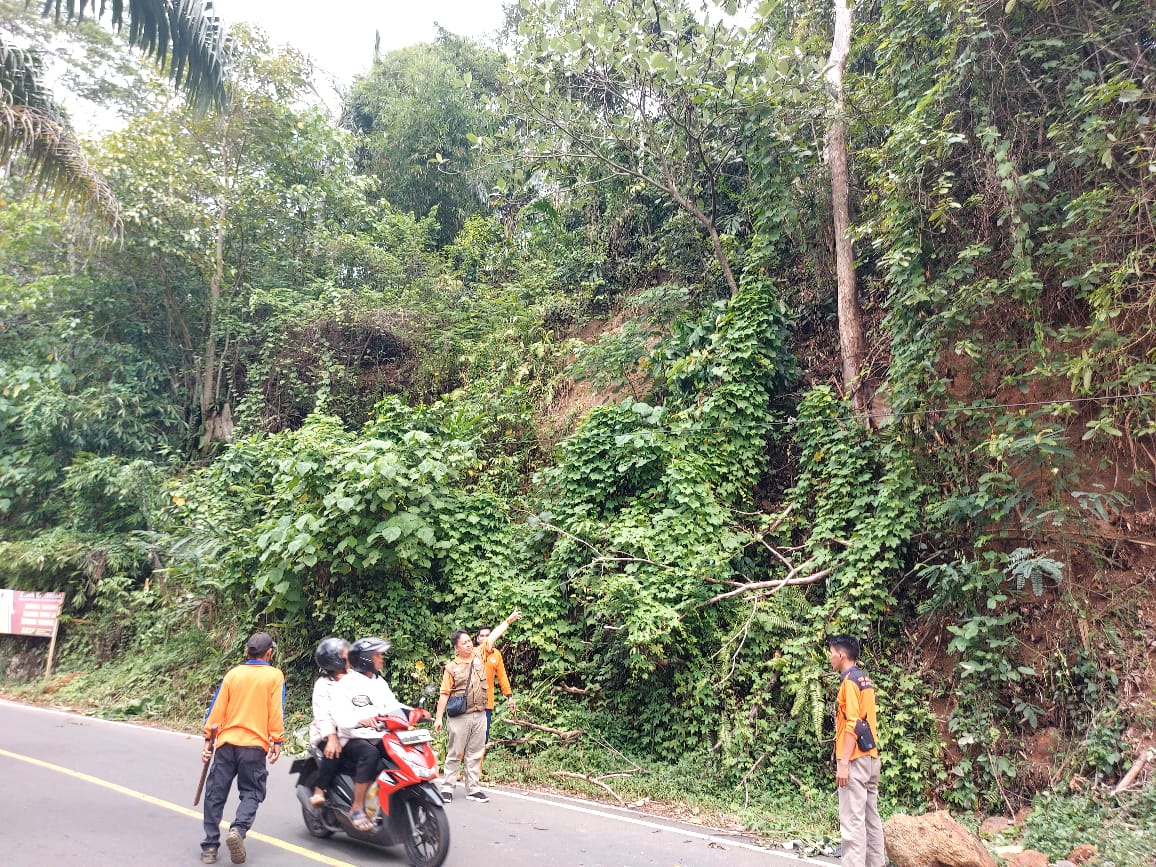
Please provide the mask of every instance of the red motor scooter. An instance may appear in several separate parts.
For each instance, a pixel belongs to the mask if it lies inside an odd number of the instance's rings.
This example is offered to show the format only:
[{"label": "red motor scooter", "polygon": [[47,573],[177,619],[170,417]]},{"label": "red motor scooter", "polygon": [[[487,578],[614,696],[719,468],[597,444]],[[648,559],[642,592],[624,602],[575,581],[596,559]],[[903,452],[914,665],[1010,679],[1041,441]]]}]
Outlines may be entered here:
[{"label": "red motor scooter", "polygon": [[343,831],[351,838],[380,845],[403,845],[413,867],[440,867],[447,857],[450,843],[450,831],[442,800],[433,782],[438,775],[438,764],[431,745],[433,737],[428,729],[417,727],[420,722],[430,719],[430,714],[420,707],[402,709],[376,718],[388,758],[382,760],[376,783],[370,787],[366,800],[366,814],[375,824],[371,831],[358,831],[348,818],[353,796],[353,779],[346,773],[338,773],[326,794],[326,803],[318,808],[310,804],[321,755],[315,746],[310,756],[293,762],[289,771],[298,775],[296,790],[306,828],[313,836],[327,838],[337,831]]}]

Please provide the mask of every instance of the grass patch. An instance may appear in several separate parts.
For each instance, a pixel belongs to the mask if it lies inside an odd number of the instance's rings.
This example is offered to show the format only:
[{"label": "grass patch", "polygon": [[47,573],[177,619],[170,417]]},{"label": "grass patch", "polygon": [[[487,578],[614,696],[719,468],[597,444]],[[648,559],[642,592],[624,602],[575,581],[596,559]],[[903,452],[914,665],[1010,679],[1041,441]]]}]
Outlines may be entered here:
[{"label": "grass patch", "polygon": [[1054,861],[1064,858],[1079,844],[1092,844],[1098,852],[1087,864],[1097,867],[1127,867],[1156,864],[1156,788],[1150,783],[1143,791],[1124,793],[1111,800],[1106,795],[1046,793],[1035,799],[1032,812],[1025,821],[1024,845],[1042,852]]}]

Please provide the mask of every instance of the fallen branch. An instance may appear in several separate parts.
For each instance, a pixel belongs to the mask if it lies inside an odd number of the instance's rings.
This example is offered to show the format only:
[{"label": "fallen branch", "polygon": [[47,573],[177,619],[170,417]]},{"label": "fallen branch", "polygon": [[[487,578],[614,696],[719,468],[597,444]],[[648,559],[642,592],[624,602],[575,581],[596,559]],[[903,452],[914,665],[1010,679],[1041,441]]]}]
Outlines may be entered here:
[{"label": "fallen branch", "polygon": [[563,692],[573,695],[588,696],[593,694],[592,690],[572,686],[565,684],[557,684],[555,688]]},{"label": "fallen branch", "polygon": [[[577,779],[599,787],[603,789],[608,793],[620,804],[625,803],[621,797],[608,785],[599,778],[595,778],[588,775],[565,771],[555,771],[550,773],[553,776]],[[602,775],[605,777],[618,776],[629,776],[631,772]]]},{"label": "fallen branch", "polygon": [[515,725],[554,735],[564,742],[571,742],[576,740],[585,734],[584,730],[572,730],[566,731],[537,724],[532,723],[521,719],[508,718],[504,721],[508,724]]},{"label": "fallen branch", "polygon": [[750,769],[745,773],[741,781],[744,789],[744,807],[749,807],[749,792],[748,779],[765,759],[769,756],[769,753],[763,753],[754,763]]},{"label": "fallen branch", "polygon": [[1126,773],[1112,790],[1110,796],[1114,797],[1131,787],[1143,770],[1147,763],[1153,760],[1156,749],[1148,749],[1140,754]]},{"label": "fallen branch", "polygon": [[784,565],[790,570],[793,570],[793,564],[777,549],[773,546],[767,543],[765,539],[760,537],[759,542],[774,556]]},{"label": "fallen branch", "polygon": [[791,502],[783,512],[776,516],[774,518],[769,526],[764,530],[764,534],[773,533],[793,511],[795,504]]},{"label": "fallen branch", "polygon": [[[633,767],[629,772],[623,772],[614,775],[625,775],[637,773],[644,774],[649,774],[648,770],[622,753],[621,751],[603,739],[595,737],[595,741]],[[601,775],[604,777],[609,775]]]},{"label": "fallen branch", "polygon": [[815,583],[825,578],[832,573],[832,569],[825,569],[811,575],[803,577],[792,577],[790,572],[786,578],[768,581],[748,583],[737,589],[719,594],[695,606],[696,610],[726,599],[757,590],[771,589],[772,593],[787,586],[794,586]]},{"label": "fallen branch", "polygon": [[612,556],[607,554],[588,541],[571,533],[564,529],[543,520],[539,517],[519,509],[530,517],[533,526],[545,528],[584,546],[598,555],[581,567],[578,571],[582,571],[600,565],[608,563],[641,563],[665,570],[671,570],[677,568],[672,565],[652,560],[648,558],[630,555],[624,553],[620,556]]},{"label": "fallen branch", "polygon": [[808,801],[812,800],[812,797],[801,780],[797,776],[792,773],[788,772],[789,779],[798,787],[800,791]]}]

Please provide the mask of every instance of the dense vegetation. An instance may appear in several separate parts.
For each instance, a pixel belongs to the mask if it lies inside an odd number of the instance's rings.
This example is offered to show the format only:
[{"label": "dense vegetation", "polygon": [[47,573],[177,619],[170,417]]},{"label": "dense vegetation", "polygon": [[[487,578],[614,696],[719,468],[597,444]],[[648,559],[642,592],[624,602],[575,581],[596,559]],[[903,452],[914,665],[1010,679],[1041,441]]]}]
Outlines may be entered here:
[{"label": "dense vegetation", "polygon": [[[379,57],[350,91],[340,124],[311,102],[309,64],[252,32],[231,33],[229,102],[201,112],[155,88],[106,95],[130,120],[85,148],[120,205],[121,236],[94,243],[91,227],[32,194],[18,162],[0,181],[0,587],[67,591],[60,675],[23,693],[58,695],[108,716],[192,720],[253,626],[276,631],[299,713],[305,709],[312,645],[325,634],[389,636],[394,689],[413,695],[436,675],[450,629],[489,622],[515,605],[527,613],[504,648],[528,720],[585,735],[574,744],[504,726],[510,773],[639,771],[621,790],[709,801],[778,838],[832,834],[825,632],[862,633],[883,700],[885,808],[1012,812],[1035,800],[1028,840],[1055,858],[1092,837],[1105,864],[1151,858],[1156,806],[1151,790],[1106,795],[1154,732],[1156,441],[1155,33],[1145,0],[874,0],[857,8],[841,98],[825,81],[832,5],[818,0],[769,0],[732,17],[666,0],[647,4],[541,0],[511,9],[503,52],[453,36]],[[837,311],[828,126],[847,124],[858,306],[868,354],[848,382]],[[848,398],[862,383],[872,394],[867,414]],[[9,686],[35,667],[14,655]]]}]

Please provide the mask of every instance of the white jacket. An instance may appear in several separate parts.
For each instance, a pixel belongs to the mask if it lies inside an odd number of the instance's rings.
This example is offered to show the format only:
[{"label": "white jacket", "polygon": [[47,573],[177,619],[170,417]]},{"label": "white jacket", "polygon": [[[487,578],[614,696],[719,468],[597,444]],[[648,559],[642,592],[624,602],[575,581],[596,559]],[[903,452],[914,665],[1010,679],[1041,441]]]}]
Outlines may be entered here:
[{"label": "white jacket", "polygon": [[342,743],[351,738],[375,739],[381,737],[381,733],[371,728],[359,727],[359,721],[378,715],[385,715],[401,706],[385,679],[379,676],[368,676],[356,671],[351,671],[337,684],[333,698],[333,717]]},{"label": "white jacket", "polygon": [[310,726],[309,738],[310,744],[316,744],[325,739],[331,734],[337,734],[337,725],[333,716],[334,699],[340,687],[341,682],[324,676],[317,679],[314,686],[312,700],[313,719]]}]

